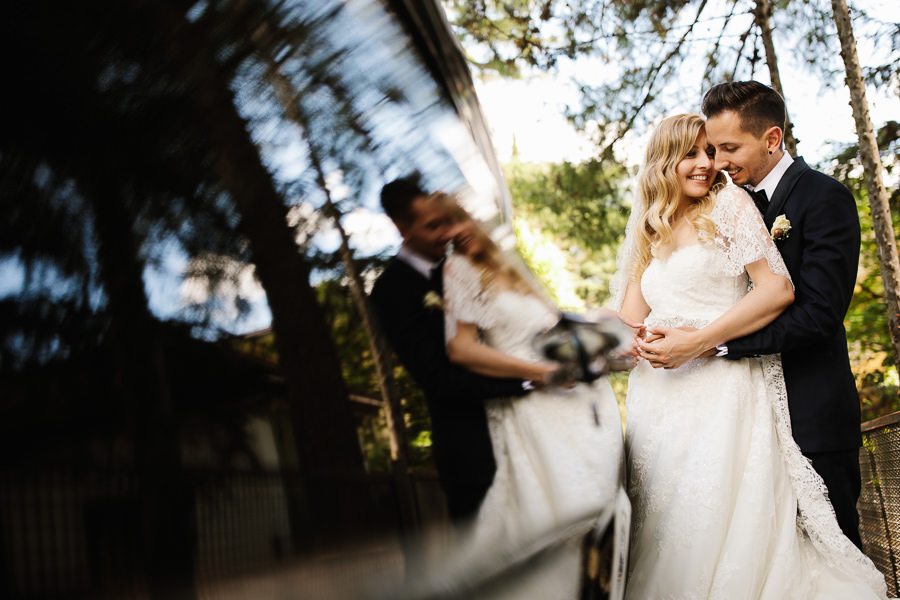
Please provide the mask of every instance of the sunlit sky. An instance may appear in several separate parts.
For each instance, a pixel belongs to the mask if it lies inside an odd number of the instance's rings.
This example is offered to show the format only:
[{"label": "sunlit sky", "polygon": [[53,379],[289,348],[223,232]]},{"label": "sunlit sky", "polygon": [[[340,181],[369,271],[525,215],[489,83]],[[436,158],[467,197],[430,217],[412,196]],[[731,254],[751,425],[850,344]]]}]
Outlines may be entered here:
[{"label": "sunlit sky", "polygon": [[[497,80],[476,83],[477,94],[484,110],[498,157],[503,162],[510,160],[514,140],[522,162],[554,162],[565,160],[576,162],[589,158],[595,150],[588,137],[578,131],[563,117],[565,105],[576,102],[577,95],[566,82],[549,76],[522,80]],[[810,162],[818,162],[833,155],[831,142],[856,143],[856,134],[847,89],[820,90],[817,82],[811,76],[791,75],[792,82],[785,85],[791,108],[798,106],[803,110],[794,109],[791,115],[795,136],[800,140],[798,152]],[[869,99],[871,118],[876,127],[891,119],[900,119],[900,98],[883,94],[873,97],[870,90]],[[625,147],[630,161],[639,162],[643,143],[643,137],[632,137]],[[696,106],[673,107],[672,112],[698,112],[699,98]]]}]

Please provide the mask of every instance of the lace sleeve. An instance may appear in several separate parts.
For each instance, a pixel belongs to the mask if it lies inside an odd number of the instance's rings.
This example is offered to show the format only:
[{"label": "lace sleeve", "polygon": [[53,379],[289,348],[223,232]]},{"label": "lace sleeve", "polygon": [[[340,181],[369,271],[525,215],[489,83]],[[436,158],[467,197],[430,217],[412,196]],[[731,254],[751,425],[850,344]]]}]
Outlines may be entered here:
[{"label": "lace sleeve", "polygon": [[445,339],[449,341],[457,335],[457,322],[472,323],[482,330],[490,326],[486,304],[486,296],[482,285],[480,271],[466,258],[459,255],[450,255],[445,262],[443,272],[444,307],[445,323]]},{"label": "lace sleeve", "polygon": [[782,257],[765,227],[763,220],[749,195],[746,191],[734,185],[728,185],[717,194],[716,204],[712,216],[716,226],[716,244],[724,255],[724,267],[727,274],[736,275],[743,271],[746,265],[765,258],[771,271],[775,274],[791,279]]}]

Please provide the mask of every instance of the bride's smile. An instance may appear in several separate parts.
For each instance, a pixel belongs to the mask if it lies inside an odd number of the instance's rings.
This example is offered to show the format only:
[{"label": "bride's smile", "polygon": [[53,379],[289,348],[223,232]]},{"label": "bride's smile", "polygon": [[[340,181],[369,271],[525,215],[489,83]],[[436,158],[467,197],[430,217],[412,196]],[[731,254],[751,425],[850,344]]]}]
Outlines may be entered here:
[{"label": "bride's smile", "polygon": [[452,225],[449,232],[449,236],[455,250],[471,258],[478,256],[485,252],[489,245],[483,239],[485,235],[482,231],[470,218],[465,218],[458,216],[451,216]]},{"label": "bride's smile", "polygon": [[675,171],[683,197],[691,198],[698,198],[707,195],[716,174],[714,167],[714,151],[707,141],[705,132],[701,131],[694,145],[677,165]]}]

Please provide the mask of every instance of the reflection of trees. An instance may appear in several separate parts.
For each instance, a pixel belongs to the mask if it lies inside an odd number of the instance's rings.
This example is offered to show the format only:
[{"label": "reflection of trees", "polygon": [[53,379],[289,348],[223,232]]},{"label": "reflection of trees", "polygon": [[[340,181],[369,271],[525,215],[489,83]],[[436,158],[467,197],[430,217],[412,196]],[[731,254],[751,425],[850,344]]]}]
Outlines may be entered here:
[{"label": "reflection of trees", "polygon": [[[229,71],[215,57],[233,43],[238,23],[242,23],[239,33],[268,17],[264,5],[260,4],[255,15],[247,9],[233,15],[225,14],[220,24],[215,10],[208,10],[194,24],[165,14],[162,21],[169,34],[166,55],[171,64],[193,88],[196,112],[212,147],[216,149],[215,169],[240,215],[239,229],[248,239],[260,280],[266,291],[272,313],[278,354],[286,380],[299,434],[311,442],[301,452],[301,463],[306,470],[316,467],[348,468],[358,467],[360,459],[346,415],[346,394],[335,351],[309,283],[310,268],[298,251],[287,222],[287,207],[248,132],[246,123],[236,110]],[[239,47],[235,52],[251,50]]]},{"label": "reflection of trees", "polygon": [[[55,3],[52,11],[30,2],[11,7],[0,28],[5,59],[1,75],[17,89],[0,100],[0,166],[5,218],[0,225],[0,251],[25,273],[25,284],[17,296],[3,301],[2,368],[5,374],[76,357],[104,347],[115,395],[104,400],[136,442],[133,460],[140,475],[149,556],[147,577],[155,597],[177,597],[192,586],[192,498],[179,481],[178,427],[165,365],[162,328],[150,311],[144,278],[148,265],[164,261],[171,247],[202,263],[205,256],[252,260],[271,309],[277,350],[288,393],[302,471],[334,473],[362,470],[362,460],[351,421],[338,356],[310,281],[311,265],[294,240],[282,187],[267,167],[245,115],[265,104],[263,66],[273,56],[280,57],[280,68],[301,78],[302,44],[312,38],[315,25],[256,1],[212,2],[199,14],[188,13],[191,1]],[[311,486],[307,491],[317,516],[309,526],[333,527],[345,513],[343,499]],[[356,159],[374,151],[354,113],[346,121],[354,127]],[[359,192],[363,180],[350,157],[329,166],[341,165]],[[351,147],[343,133],[329,149]],[[332,50],[322,68],[341,58]],[[320,46],[328,41],[320,36],[313,41]]]},{"label": "reflection of trees", "polygon": [[[182,475],[179,437],[191,412],[191,427],[232,432],[227,448],[242,448],[239,401],[251,404],[282,384],[250,397],[269,371],[223,360],[228,351],[209,342],[224,336],[222,314],[249,314],[254,307],[240,292],[225,300],[218,290],[240,288],[240,278],[252,272],[264,289],[273,320],[274,346],[289,402],[291,426],[277,429],[299,446],[284,464],[297,465],[306,481],[291,488],[300,534],[319,534],[361,507],[344,505],[366,494],[342,494],[315,483],[362,472],[363,460],[348,409],[348,379],[353,392],[373,397],[397,375],[400,389],[393,402],[395,463],[404,457],[406,419],[415,433],[428,433],[423,405],[400,369],[372,356],[386,351],[373,337],[352,326],[355,356],[335,347],[329,302],[339,296],[354,325],[365,322],[364,282],[371,280],[381,257],[365,255],[346,234],[349,214],[372,211],[384,180],[420,170],[430,185],[454,191],[466,183],[456,161],[477,147],[452,130],[449,86],[435,82],[412,49],[398,17],[377,0],[215,0],[200,3],[177,0],[99,0],[84,6],[64,3],[24,3],[9,8],[0,26],[0,45],[6,57],[0,73],[15,89],[0,97],[0,184],[5,218],[0,225],[0,269],[24,279],[0,304],[0,390],[16,388],[16,401],[0,399],[5,420],[3,449],[11,453],[27,440],[36,464],[60,449],[102,441],[121,467],[139,469],[149,579],[157,597],[190,588],[193,508]],[[160,308],[159,279],[207,283],[208,296],[188,306]],[[40,427],[60,415],[78,417],[67,441],[58,439]],[[67,377],[78,379],[59,393],[46,391]],[[227,374],[207,375],[220,359]],[[322,242],[337,231],[340,249]],[[454,93],[471,93],[467,79]],[[240,386],[246,368],[253,385]]]},{"label": "reflection of trees", "polygon": [[[398,497],[404,506],[400,512],[408,528],[413,525],[414,503],[409,474],[409,448],[401,398],[395,381],[393,359],[386,339],[381,331],[373,309],[368,299],[360,267],[355,260],[349,237],[341,222],[342,214],[337,205],[325,171],[324,160],[329,158],[339,164],[341,176],[346,173],[355,174],[354,162],[361,154],[353,143],[334,148],[332,152],[324,151],[313,135],[311,126],[312,118],[302,100],[303,92],[295,94],[288,78],[284,76],[274,58],[270,58],[268,75],[286,117],[300,129],[307,144],[308,156],[315,182],[324,197],[321,213],[330,219],[339,236],[338,255],[345,272],[355,311],[359,316],[365,332],[381,395],[389,438],[390,459],[398,489]],[[360,123],[361,115],[355,114],[347,91],[335,77],[312,77],[312,86],[325,88],[337,101],[337,114],[349,121],[347,129],[356,139],[367,147],[373,145],[369,132]],[[315,70],[317,75],[325,70]],[[346,149],[350,147],[349,158]]]}]

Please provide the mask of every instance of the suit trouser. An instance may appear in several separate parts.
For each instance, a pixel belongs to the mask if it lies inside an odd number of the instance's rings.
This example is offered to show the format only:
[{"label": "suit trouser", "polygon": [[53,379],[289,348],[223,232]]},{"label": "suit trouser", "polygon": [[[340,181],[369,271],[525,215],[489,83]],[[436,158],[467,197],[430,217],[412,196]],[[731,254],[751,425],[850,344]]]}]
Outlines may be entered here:
[{"label": "suit trouser", "polygon": [[861,489],[861,480],[858,449],[844,451],[809,453],[804,453],[811,461],[814,468],[824,480],[829,493],[829,498],[835,511],[839,526],[848,538],[858,547],[862,547],[859,531],[859,520],[857,505]]}]

